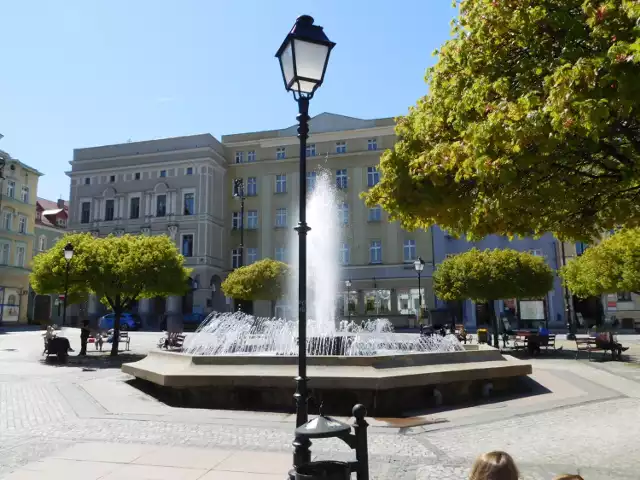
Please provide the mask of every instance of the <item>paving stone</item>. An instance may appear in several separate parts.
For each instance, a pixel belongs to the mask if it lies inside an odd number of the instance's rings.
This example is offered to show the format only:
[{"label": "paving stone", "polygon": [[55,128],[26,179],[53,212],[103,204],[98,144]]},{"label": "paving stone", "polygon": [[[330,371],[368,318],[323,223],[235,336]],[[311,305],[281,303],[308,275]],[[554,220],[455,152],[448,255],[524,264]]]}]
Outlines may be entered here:
[{"label": "paving stone", "polygon": [[[208,473],[203,478],[210,480],[272,480],[282,478],[290,464],[293,425],[290,417],[242,412],[228,413],[166,407],[151,398],[148,402],[151,407],[145,412],[145,396],[122,383],[127,377],[115,369],[84,371],[79,366],[61,367],[41,363],[41,337],[32,334],[0,336],[0,477],[14,480],[43,478],[42,472],[34,469],[48,467],[46,478],[54,478],[67,462],[96,461],[114,465],[114,458],[135,462],[130,466],[116,465],[115,469],[102,472],[103,478],[165,478],[178,467],[190,466],[194,473],[206,471],[210,465],[227,462],[228,476]],[[532,398],[526,411],[507,406],[501,409],[478,409],[462,421],[454,414],[441,413],[448,423],[408,429],[373,428],[369,429],[370,478],[378,480],[432,480],[465,479],[476,455],[494,449],[506,450],[514,456],[525,480],[551,479],[558,473],[579,471],[590,480],[614,478],[624,480],[637,479],[640,466],[640,399],[635,394],[640,384],[638,365],[616,362],[591,362],[569,358],[541,360],[534,365],[563,381],[571,381],[572,388],[582,389],[583,394],[556,404]],[[353,453],[341,440],[314,440],[312,450],[314,456],[344,460],[353,458]],[[264,452],[264,469],[244,478],[241,452]],[[87,476],[81,467],[70,467],[64,479],[91,478],[98,468]],[[157,335],[137,338],[134,331],[132,345],[138,349],[148,348]],[[179,446],[183,453],[172,458],[165,449],[169,446]],[[625,387],[605,396],[617,383]],[[120,407],[128,401],[136,402],[135,408]],[[18,475],[10,473],[26,466]],[[82,388],[90,382],[91,388]]]}]

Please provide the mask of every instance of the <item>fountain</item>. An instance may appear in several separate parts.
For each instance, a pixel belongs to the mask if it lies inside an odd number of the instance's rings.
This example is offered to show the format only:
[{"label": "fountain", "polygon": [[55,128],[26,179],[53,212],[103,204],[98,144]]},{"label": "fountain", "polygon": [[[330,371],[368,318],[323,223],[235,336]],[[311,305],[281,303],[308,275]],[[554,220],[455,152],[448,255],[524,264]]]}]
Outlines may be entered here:
[{"label": "fountain", "polygon": [[[453,335],[425,337],[416,334],[396,333],[388,320],[379,318],[362,322],[338,321],[334,315],[340,277],[338,258],[341,230],[338,218],[337,195],[328,172],[320,172],[307,207],[307,216],[312,229],[308,236],[308,298],[307,347],[311,395],[318,401],[323,401],[326,410],[340,413],[349,411],[354,403],[363,403],[371,414],[397,416],[409,410],[447,401],[451,403],[482,395],[490,382],[492,392],[513,389],[513,380],[531,373],[531,365],[504,359],[498,350],[482,345],[462,345]],[[153,351],[140,362],[123,365],[122,370],[135,376],[142,384],[169,403],[182,406],[287,411],[293,411],[292,397],[298,350],[297,320],[288,318],[260,318],[233,311],[233,313],[212,313],[193,334],[188,334],[181,353]],[[291,304],[297,305],[297,278],[295,272],[289,283],[287,298]],[[297,252],[295,248],[290,262],[297,266]],[[293,237],[289,245],[298,246]]]}]

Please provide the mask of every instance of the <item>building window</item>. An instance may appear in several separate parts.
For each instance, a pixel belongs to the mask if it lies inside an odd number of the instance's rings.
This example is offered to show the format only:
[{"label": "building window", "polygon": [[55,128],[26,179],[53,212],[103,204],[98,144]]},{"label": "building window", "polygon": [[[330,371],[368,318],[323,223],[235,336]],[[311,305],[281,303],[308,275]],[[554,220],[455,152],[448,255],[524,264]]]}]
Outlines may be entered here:
[{"label": "building window", "polygon": [[39,251],[45,251],[46,249],[46,236],[43,235],[39,237]]},{"label": "building window", "polygon": [[419,310],[420,301],[422,300],[423,304],[425,299],[424,293],[424,289],[418,290],[416,287],[411,289],[397,291],[397,304],[398,312],[403,315],[415,315]]},{"label": "building window", "polygon": [[346,189],[348,185],[347,173],[347,169],[340,169],[336,171],[336,184],[337,188],[342,189]]},{"label": "building window", "polygon": [[275,193],[286,193],[286,175],[282,174],[278,174],[280,175],[276,175],[275,184]]},{"label": "building window", "polygon": [[344,141],[340,141],[336,142],[336,153],[346,153],[346,142]]},{"label": "building window", "polygon": [[292,309],[287,300],[285,299],[278,299],[275,304],[274,314],[276,318],[281,319],[292,319]]},{"label": "building window", "polygon": [[375,139],[368,139],[367,144],[368,149],[369,151],[373,151],[377,150],[377,139],[373,138]]},{"label": "building window", "polygon": [[253,150],[247,152],[247,162],[251,163],[256,161],[256,152]]},{"label": "building window", "polygon": [[283,262],[285,262],[286,251],[284,247],[277,247],[275,250],[275,260]]},{"label": "building window", "polygon": [[29,187],[27,186],[22,186],[21,193],[21,198],[22,202],[27,203],[29,203]]},{"label": "building window", "polygon": [[5,230],[12,230],[12,213],[9,212],[5,212],[4,217],[3,225]]},{"label": "building window", "polygon": [[242,189],[243,183],[243,179],[241,178],[237,178],[233,180],[232,185],[232,194],[235,198],[235,196],[239,196]]},{"label": "building window", "polygon": [[277,147],[276,152],[276,159],[285,159],[286,157],[286,152],[285,147]]},{"label": "building window", "polygon": [[347,203],[343,203],[338,207],[339,215],[339,219],[340,223],[344,225],[348,225],[349,223],[349,207]]},{"label": "building window", "polygon": [[342,243],[340,249],[340,255],[339,260],[340,264],[345,265],[349,265],[350,263],[350,252],[349,245],[345,243]]},{"label": "building window", "polygon": [[287,209],[285,208],[278,208],[276,211],[275,225],[277,228],[286,227],[287,225]]},{"label": "building window", "polygon": [[247,248],[247,264],[251,264],[257,261],[258,259],[258,252],[257,248]]},{"label": "building window", "polygon": [[382,216],[381,211],[381,207],[378,205],[373,207],[369,208],[368,213],[368,221],[371,222],[380,222]]},{"label": "building window", "polygon": [[538,257],[544,257],[542,249],[532,249],[528,252],[532,255]]},{"label": "building window", "polygon": [[20,216],[19,219],[19,227],[18,229],[19,233],[24,234],[26,233],[26,227],[27,221],[26,217],[22,216]]},{"label": "building window", "polygon": [[307,157],[311,157],[316,156],[316,148],[315,144],[308,144],[306,148],[306,155]]},{"label": "building window", "polygon": [[167,207],[166,202],[166,196],[167,195],[163,194],[162,195],[158,195],[156,198],[156,216],[159,217],[164,217],[166,214],[167,209],[165,208]]},{"label": "building window", "polygon": [[191,193],[186,193],[183,195],[184,211],[184,215],[188,216],[190,215],[194,215],[195,213],[195,194],[190,192]]},{"label": "building window", "polygon": [[389,314],[391,307],[391,290],[379,289],[364,291],[365,309],[365,314],[374,314],[378,315],[383,314]]},{"label": "building window", "polygon": [[312,192],[314,190],[316,183],[317,177],[317,173],[314,171],[307,173],[307,183],[306,187],[308,192]]},{"label": "building window", "polygon": [[90,177],[86,177],[84,180],[84,184],[86,185],[90,185],[91,182]]},{"label": "building window", "polygon": [[38,210],[36,212],[36,219],[37,221],[41,221],[42,219],[42,211]]},{"label": "building window", "polygon": [[25,247],[23,246],[17,246],[16,251],[15,265],[19,267],[24,267],[25,263]]},{"label": "building window", "polygon": [[235,163],[238,164],[243,163],[244,161],[244,152],[242,151],[236,151],[235,154]]},{"label": "building window", "polygon": [[232,252],[232,268],[235,269],[240,267],[241,265],[241,253],[240,249],[233,249]]},{"label": "building window", "polygon": [[10,180],[7,185],[7,196],[11,198],[14,198],[15,196],[15,182]]},{"label": "building window", "polygon": [[9,263],[10,250],[10,246],[8,243],[4,243],[0,245],[0,264],[4,265],[8,265]]},{"label": "building window", "polygon": [[247,190],[246,195],[249,196],[257,196],[257,181],[256,177],[248,177],[247,182]]},{"label": "building window", "polygon": [[159,172],[159,176],[162,178],[165,178],[167,176],[167,172],[166,170],[162,170]]},{"label": "building window", "polygon": [[138,197],[134,197],[130,199],[130,219],[138,219],[140,216],[140,198]]},{"label": "building window", "polygon": [[66,220],[62,218],[58,218],[56,222],[57,225],[61,227],[66,227]]},{"label": "building window", "polygon": [[414,239],[404,240],[403,251],[403,261],[406,263],[413,262],[417,258],[416,253],[416,243]]},{"label": "building window", "polygon": [[382,245],[380,240],[374,240],[370,242],[369,252],[371,264],[378,264],[382,263]]},{"label": "building window", "polygon": [[186,170],[186,175],[193,175],[193,167],[187,167]]},{"label": "building window", "polygon": [[367,168],[367,181],[368,187],[372,187],[379,183],[379,172],[377,168],[378,167],[373,166]]},{"label": "building window", "polygon": [[617,292],[617,301],[620,302],[631,302],[632,300],[631,292]]},{"label": "building window", "polygon": [[116,176],[115,175],[111,175],[109,179],[109,183],[115,183],[116,180]]},{"label": "building window", "polygon": [[193,257],[193,250],[194,238],[193,234],[186,234],[182,236],[182,242],[181,252],[184,257]]},{"label": "building window", "polygon": [[110,199],[105,201],[105,221],[110,221],[114,220],[115,206],[115,201],[112,199]]},{"label": "building window", "polygon": [[141,176],[140,172],[136,172],[134,175],[135,180],[140,180]]},{"label": "building window", "polygon": [[247,213],[247,228],[250,229],[257,229],[258,227],[258,211],[256,210],[249,210]]},{"label": "building window", "polygon": [[90,221],[90,213],[91,203],[89,202],[82,202],[81,207],[81,219],[80,219],[82,224],[88,224]]},{"label": "building window", "polygon": [[236,230],[240,229],[241,223],[241,219],[240,212],[233,212],[232,215],[232,230]]}]

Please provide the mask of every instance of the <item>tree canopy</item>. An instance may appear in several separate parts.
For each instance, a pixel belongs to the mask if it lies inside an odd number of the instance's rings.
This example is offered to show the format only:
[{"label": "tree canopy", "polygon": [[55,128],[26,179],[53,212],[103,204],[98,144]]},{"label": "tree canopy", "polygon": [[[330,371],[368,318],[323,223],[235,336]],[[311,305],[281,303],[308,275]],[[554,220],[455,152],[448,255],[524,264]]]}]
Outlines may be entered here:
[{"label": "tree canopy", "polygon": [[119,330],[120,314],[130,308],[132,302],[140,298],[151,298],[159,296],[180,295],[185,293],[190,272],[183,266],[184,260],[171,240],[166,236],[125,235],[121,237],[111,236],[104,238],[94,238],[90,233],[68,234],[49,250],[35,257],[32,272],[30,278],[33,289],[39,294],[64,293],[66,262],[63,251],[66,244],[71,243],[74,248],[74,255],[70,262],[69,275],[69,291],[78,294],[94,293],[114,311],[116,318],[114,324],[115,335],[112,354],[117,354],[117,334]]},{"label": "tree canopy", "polygon": [[276,300],[282,296],[286,287],[286,277],[289,269],[286,263],[267,258],[233,270],[222,284],[222,290],[226,296],[238,300],[252,301],[261,300]]},{"label": "tree canopy", "polygon": [[369,206],[379,204],[396,220],[400,220],[405,228],[425,228],[436,223],[454,234],[481,237],[490,234],[533,236],[551,232],[562,238],[587,240],[602,231],[619,226],[640,226],[640,2],[629,0],[460,0],[458,19],[453,22],[452,37],[437,51],[438,61],[426,74],[429,91],[406,116],[397,119],[398,142],[381,156],[381,182],[364,195]]},{"label": "tree canopy", "polygon": [[[515,298],[542,298],[552,289],[554,276],[553,272],[543,259],[526,252],[520,252],[510,249],[479,250],[475,249],[446,258],[436,269],[433,278],[435,294],[443,300],[460,300],[471,299],[478,302]],[[499,348],[498,324],[492,303],[490,305],[490,312],[492,319],[494,335],[494,347]]]},{"label": "tree canopy", "polygon": [[553,288],[554,274],[543,258],[535,256],[527,252],[520,252],[510,249],[479,250],[475,249],[449,257],[437,266],[433,278],[436,296],[444,300],[459,300],[470,299],[480,302],[513,298],[542,298]]},{"label": "tree canopy", "polygon": [[597,296],[607,293],[626,292],[640,293],[640,228],[621,230],[598,244],[587,249],[584,254],[569,263],[561,269],[561,275],[567,287],[576,295],[580,297]]}]

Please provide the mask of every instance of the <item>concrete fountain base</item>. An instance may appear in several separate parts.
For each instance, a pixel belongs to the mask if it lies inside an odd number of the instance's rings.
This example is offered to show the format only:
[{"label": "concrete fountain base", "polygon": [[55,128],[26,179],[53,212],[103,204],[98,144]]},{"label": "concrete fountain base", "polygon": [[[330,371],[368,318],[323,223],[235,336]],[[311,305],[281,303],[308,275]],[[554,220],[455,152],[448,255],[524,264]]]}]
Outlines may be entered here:
[{"label": "concrete fountain base", "polygon": [[[308,357],[309,390],[316,404],[324,403],[325,412],[337,415],[347,415],[355,403],[365,404],[370,415],[383,416],[401,416],[407,411],[442,404],[455,404],[469,401],[487,394],[513,391],[518,388],[521,379],[533,372],[530,364],[504,358],[498,350],[484,345],[465,346],[465,351],[372,356],[318,356]],[[138,378],[141,387],[167,403],[178,406],[201,408],[283,411],[294,411],[292,396],[296,387],[293,379],[297,374],[297,356],[251,356],[247,355],[201,356],[152,350],[144,360],[122,366],[122,371]]]}]

